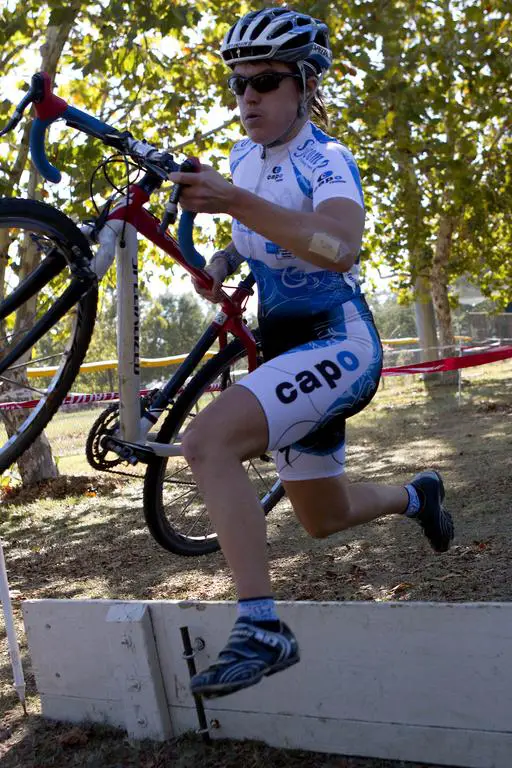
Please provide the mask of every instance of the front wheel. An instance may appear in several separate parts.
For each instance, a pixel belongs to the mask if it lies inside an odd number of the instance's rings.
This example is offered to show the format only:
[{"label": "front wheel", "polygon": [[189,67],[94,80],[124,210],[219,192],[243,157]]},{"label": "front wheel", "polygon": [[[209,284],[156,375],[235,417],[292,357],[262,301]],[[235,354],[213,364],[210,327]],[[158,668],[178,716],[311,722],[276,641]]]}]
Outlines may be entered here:
[{"label": "front wheel", "polygon": [[[144,508],[145,520],[152,535],[159,544],[172,553],[187,556],[205,555],[217,551],[220,547],[217,535],[212,529],[207,511],[187,462],[183,457],[155,457],[147,467],[144,485]],[[239,381],[247,372],[247,354],[240,340],[235,340],[204,365],[191,380],[185,388],[167,417],[157,437],[158,442],[169,443],[179,441],[180,435],[199,411],[205,407],[223,390]],[[272,456],[268,453],[244,464],[251,480],[257,491],[264,514],[268,514],[284,495],[284,489],[277,474]]]},{"label": "front wheel", "polygon": [[70,268],[70,264],[89,263],[91,253],[86,239],[72,221],[60,212],[39,201],[6,198],[0,200],[0,474],[19,458],[44,429],[61,404],[75,379],[88,347],[96,317],[97,287],[81,281]]}]

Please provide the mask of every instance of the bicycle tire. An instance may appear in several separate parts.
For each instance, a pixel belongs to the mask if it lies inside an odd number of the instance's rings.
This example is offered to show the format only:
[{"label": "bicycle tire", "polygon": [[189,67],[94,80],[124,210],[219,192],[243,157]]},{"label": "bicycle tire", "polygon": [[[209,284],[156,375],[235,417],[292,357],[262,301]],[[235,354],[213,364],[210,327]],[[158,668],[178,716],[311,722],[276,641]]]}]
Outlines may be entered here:
[{"label": "bicycle tire", "polygon": [[[187,533],[180,531],[174,519],[170,521],[166,514],[164,499],[164,484],[168,462],[178,460],[174,457],[154,457],[149,464],[145,473],[144,488],[144,514],[146,523],[154,539],[165,549],[175,554],[186,556],[198,556],[210,554],[220,549],[217,534],[212,531],[201,536],[191,535],[195,521]],[[232,368],[237,363],[246,359],[247,353],[240,340],[234,340],[203,366],[188,383],[170,411],[157,436],[157,442],[169,443],[175,439],[193,408],[216,380]],[[266,516],[284,496],[284,489],[274,469],[274,475],[277,479],[260,495],[263,511]],[[195,487],[195,482],[184,459],[180,458],[183,468],[188,472],[189,480],[184,482],[182,478],[174,483]],[[205,507],[196,488],[195,493],[202,506],[199,514],[207,519]],[[263,461],[263,456],[259,460],[246,461],[249,473],[256,468],[255,461]],[[259,469],[254,473],[259,475],[258,481],[265,485]],[[268,456],[264,464],[271,462],[273,467],[273,461]],[[173,476],[177,476],[182,470],[178,469]],[[169,483],[174,482],[170,474]]]},{"label": "bicycle tire", "polygon": [[[3,246],[1,256],[12,261],[4,269],[3,290],[0,303],[0,365],[9,353],[15,362],[0,374],[0,402],[33,399],[40,400],[34,408],[20,410],[18,416],[0,418],[0,474],[10,467],[42,432],[55,414],[73,384],[87,351],[95,323],[98,293],[96,282],[87,288],[68,312],[51,327],[51,333],[62,335],[61,352],[52,348],[53,342],[47,332],[28,351],[16,358],[21,343],[28,338],[36,321],[52,308],[66,283],[79,293],[79,287],[69,265],[85,257],[88,261],[93,257],[87,240],[73,222],[61,212],[42,202],[12,198],[0,199],[0,241]],[[22,247],[39,250],[39,257],[32,270],[19,279],[17,273],[22,262]],[[29,381],[27,370],[29,366],[34,367],[43,360],[57,368],[47,385],[49,377],[37,376]],[[37,291],[14,312],[9,312],[15,292],[23,290],[31,283],[37,284]],[[38,350],[46,345],[49,352],[43,356]],[[7,427],[9,418],[12,423]]]}]

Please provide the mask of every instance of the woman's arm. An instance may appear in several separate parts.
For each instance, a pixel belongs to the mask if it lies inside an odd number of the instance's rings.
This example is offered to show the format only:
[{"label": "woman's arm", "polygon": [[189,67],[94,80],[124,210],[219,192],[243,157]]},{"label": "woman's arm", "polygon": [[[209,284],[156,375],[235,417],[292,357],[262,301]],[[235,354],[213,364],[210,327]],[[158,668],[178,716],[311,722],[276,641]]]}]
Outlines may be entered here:
[{"label": "woman's arm", "polygon": [[300,258],[320,267],[340,272],[347,272],[355,262],[361,245],[365,215],[361,206],[353,200],[345,198],[332,198],[321,203],[314,212],[301,212],[288,209],[267,201],[250,192],[235,187],[236,192],[227,212],[250,229],[271,240]]},{"label": "woman's arm", "polygon": [[215,253],[210,261],[210,265],[219,260],[223,260],[226,266],[226,276],[234,274],[242,263],[243,263],[244,259],[238,252],[232,241],[225,247],[227,248],[218,251]]},{"label": "woman's arm", "polygon": [[340,272],[348,271],[355,261],[360,248],[364,224],[364,210],[359,204],[348,198],[331,198],[322,202],[314,212],[301,212],[288,209],[265,200],[251,192],[235,186],[210,167],[203,165],[200,173],[190,174],[177,172],[170,174],[170,180],[184,185],[180,203],[185,208],[196,212],[225,213],[240,221],[243,225],[274,242],[300,258],[320,267]]}]

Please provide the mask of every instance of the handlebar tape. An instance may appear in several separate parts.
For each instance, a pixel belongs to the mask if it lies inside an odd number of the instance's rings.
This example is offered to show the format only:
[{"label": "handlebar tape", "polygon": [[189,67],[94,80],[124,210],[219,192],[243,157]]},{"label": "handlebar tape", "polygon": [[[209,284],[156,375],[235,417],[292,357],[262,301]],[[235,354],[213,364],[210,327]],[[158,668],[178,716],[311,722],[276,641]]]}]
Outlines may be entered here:
[{"label": "handlebar tape", "polygon": [[178,239],[181,250],[185,259],[189,265],[200,269],[205,267],[206,261],[204,258],[195,248],[193,240],[193,231],[194,221],[196,214],[190,211],[183,211],[178,226]]},{"label": "handlebar tape", "polygon": [[59,170],[48,161],[45,151],[45,141],[46,129],[53,121],[53,119],[43,120],[39,118],[35,118],[31,127],[29,144],[31,157],[37,170],[44,178],[53,183],[58,183],[61,179],[61,174]]},{"label": "handlebar tape", "polygon": [[116,129],[78,109],[67,105],[61,100],[63,108],[55,112],[48,118],[36,117],[32,123],[30,135],[30,151],[34,164],[41,175],[50,182],[57,183],[61,180],[61,172],[48,161],[45,150],[46,132],[48,126],[58,118],[63,118],[67,124],[76,127],[89,135],[105,140],[109,137],[115,138],[119,133]]}]

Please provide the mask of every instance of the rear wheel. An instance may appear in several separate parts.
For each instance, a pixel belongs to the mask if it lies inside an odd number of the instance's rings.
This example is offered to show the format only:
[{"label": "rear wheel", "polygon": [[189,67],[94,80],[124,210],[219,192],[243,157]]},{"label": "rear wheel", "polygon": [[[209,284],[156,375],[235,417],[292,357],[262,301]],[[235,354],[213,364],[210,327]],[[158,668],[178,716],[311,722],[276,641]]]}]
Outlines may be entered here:
[{"label": "rear wheel", "polygon": [[[217,535],[213,529],[207,511],[187,462],[183,457],[155,457],[148,466],[145,477],[144,492],[144,511],[147,524],[152,535],[161,546],[175,554],[192,556],[208,554],[217,551],[220,547]],[[180,436],[199,411],[208,405],[221,391],[234,384],[247,373],[247,354],[241,342],[235,340],[200,369],[185,388],[167,417],[158,435],[157,442],[169,443],[179,441]],[[272,456],[268,453],[244,463],[250,478],[258,493],[264,514],[268,514],[284,495],[284,489],[277,474]]]},{"label": "rear wheel", "polygon": [[[43,430],[58,409],[73,383],[88,348],[96,317],[97,289],[95,283],[90,287],[74,275],[69,264],[89,261],[92,255],[86,239],[70,219],[60,212],[38,201],[3,198],[0,202],[0,473],[6,470],[30,445]],[[56,314],[61,303],[68,307],[60,318]]]}]

